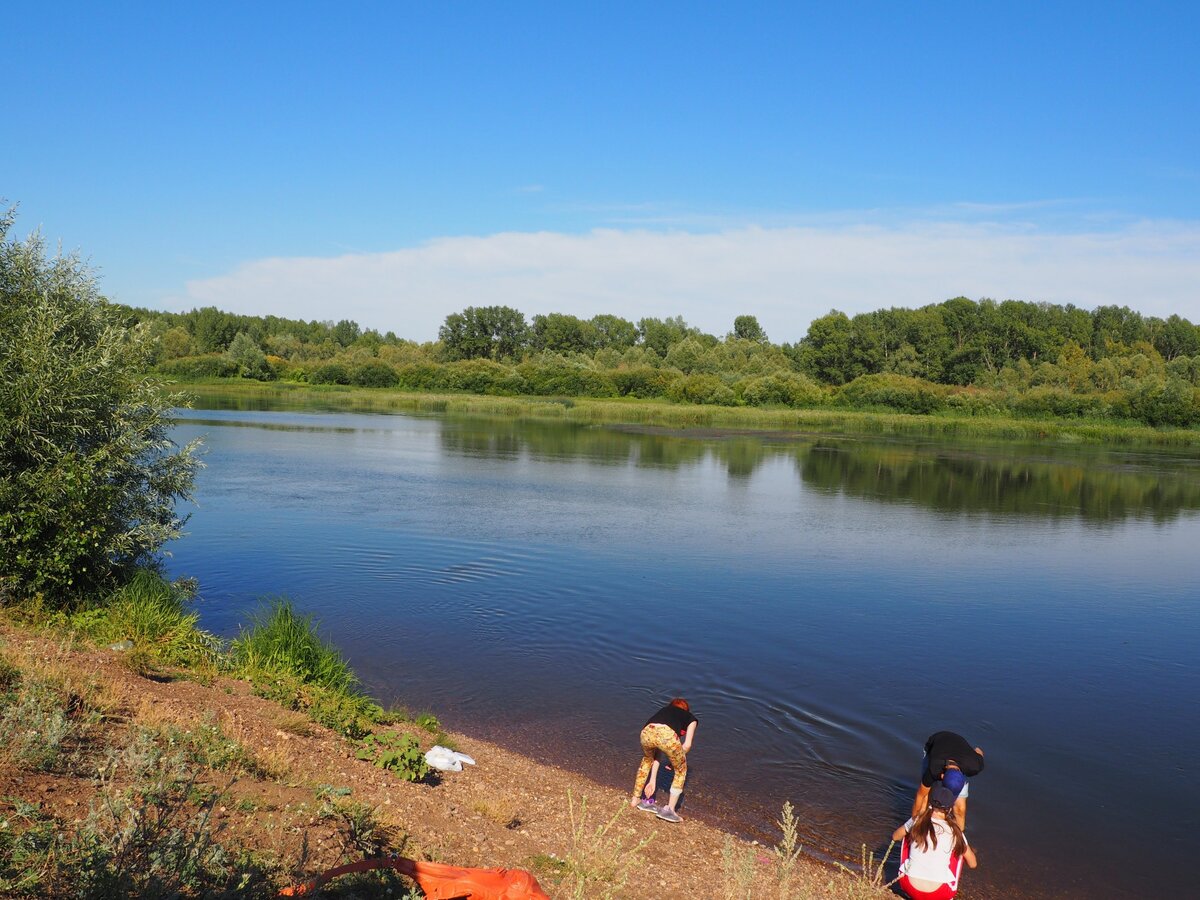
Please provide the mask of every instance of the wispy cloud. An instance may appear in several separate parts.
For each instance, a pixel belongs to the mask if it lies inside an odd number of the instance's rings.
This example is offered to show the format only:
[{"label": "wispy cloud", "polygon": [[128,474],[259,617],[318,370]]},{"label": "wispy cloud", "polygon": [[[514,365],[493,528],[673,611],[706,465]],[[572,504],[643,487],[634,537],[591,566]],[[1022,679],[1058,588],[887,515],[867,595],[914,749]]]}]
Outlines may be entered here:
[{"label": "wispy cloud", "polygon": [[755,313],[774,340],[798,340],[812,319],[836,307],[850,313],[888,306],[918,306],[959,295],[1067,303],[1088,307],[1116,303],[1163,316],[1175,312],[1200,321],[1200,222],[1142,222],[1104,229],[1053,234],[1025,226],[971,224],[950,220],[897,225],[743,226],[707,231],[602,228],[582,234],[531,232],[440,238],[392,252],[349,254],[332,258],[274,258],[249,262],[224,275],[188,282],[183,293],[163,300],[164,309],[212,305],[233,311],[308,319],[350,319],[417,340],[433,339],[446,315],[470,305],[507,304],[529,315],[556,311],[585,316],[608,312],[631,319],[680,314],[703,329],[723,335],[738,314]]}]

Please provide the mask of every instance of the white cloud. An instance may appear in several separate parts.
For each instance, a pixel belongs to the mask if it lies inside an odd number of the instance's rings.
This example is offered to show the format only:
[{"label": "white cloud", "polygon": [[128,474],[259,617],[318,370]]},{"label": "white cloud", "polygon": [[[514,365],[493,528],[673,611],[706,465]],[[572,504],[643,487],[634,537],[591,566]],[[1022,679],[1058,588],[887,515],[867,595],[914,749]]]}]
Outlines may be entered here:
[{"label": "white cloud", "polygon": [[1178,314],[1200,321],[1200,224],[1159,222],[1085,233],[1049,233],[1030,227],[928,222],[909,226],[811,227],[741,227],[712,232],[601,229],[578,235],[545,232],[440,238],[397,251],[324,258],[271,258],[245,263],[226,275],[188,282],[184,294],[163,299],[163,308],[183,309],[210,304],[234,312],[323,320],[345,318],[416,340],[433,339],[446,315],[472,305],[509,305],[527,314],[564,312],[586,317],[607,312],[633,320],[682,314],[689,322],[717,335],[730,331],[735,315],[755,314],[774,341],[794,341],[803,336],[811,320],[835,307],[851,314],[886,306],[918,306],[960,295],[1074,304],[1084,307],[1118,303],[1154,315]]}]

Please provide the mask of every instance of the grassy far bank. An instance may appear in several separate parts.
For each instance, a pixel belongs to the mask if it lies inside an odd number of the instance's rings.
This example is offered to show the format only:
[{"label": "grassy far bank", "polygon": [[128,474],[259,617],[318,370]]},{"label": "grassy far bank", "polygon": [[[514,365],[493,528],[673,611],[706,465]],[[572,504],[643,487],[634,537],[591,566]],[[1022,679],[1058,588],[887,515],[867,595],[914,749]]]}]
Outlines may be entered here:
[{"label": "grassy far bank", "polygon": [[208,379],[184,385],[199,407],[262,409],[282,408],[369,412],[447,413],[613,425],[640,425],[673,429],[712,429],[894,436],[939,439],[1190,448],[1200,447],[1200,428],[1156,428],[1138,422],[993,415],[973,415],[947,410],[931,414],[910,414],[881,409],[727,407],[676,403],[668,400],[604,399],[573,397],[505,397],[460,393],[425,393],[392,389],[286,383],[266,384],[239,379]]},{"label": "grassy far bank", "polygon": [[[481,765],[468,775],[443,781],[409,769],[416,760],[400,746],[450,742],[433,717],[383,710],[362,694],[346,662],[286,603],[267,604],[237,639],[227,644],[200,629],[186,590],[145,573],[101,604],[67,614],[20,603],[0,610],[0,895],[20,897],[275,896],[280,888],[342,863],[389,851],[453,864],[527,867],[555,897],[681,896],[862,898],[883,896],[881,869],[872,861],[864,874],[829,869],[801,855],[789,807],[780,818],[780,845],[772,850],[747,844],[695,821],[664,834],[654,830],[656,821],[630,811],[622,794],[463,737]],[[325,896],[421,896],[396,876],[371,874],[333,883]]]}]

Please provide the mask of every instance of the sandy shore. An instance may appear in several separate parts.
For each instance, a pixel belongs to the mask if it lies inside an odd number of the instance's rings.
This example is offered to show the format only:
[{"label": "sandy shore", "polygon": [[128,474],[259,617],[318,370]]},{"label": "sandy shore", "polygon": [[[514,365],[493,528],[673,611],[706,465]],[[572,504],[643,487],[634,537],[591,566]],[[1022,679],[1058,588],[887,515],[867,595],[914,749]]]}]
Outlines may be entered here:
[{"label": "sandy shore", "polygon": [[[224,791],[212,821],[217,841],[252,848],[277,860],[282,884],[362,856],[362,851],[348,844],[337,818],[322,814],[322,796],[334,795],[373,810],[383,844],[408,856],[467,866],[524,868],[534,872],[552,896],[723,898],[779,896],[777,860],[770,848],[731,835],[716,824],[691,817],[676,825],[628,807],[624,791],[467,735],[452,735],[457,747],[477,759],[477,765],[428,783],[412,784],[357,758],[353,743],[253,694],[246,682],[220,677],[206,683],[167,674],[147,679],[123,663],[118,652],[70,646],[59,639],[0,624],[0,652],[21,671],[52,672],[101,712],[100,721],[82,728],[72,758],[84,761],[127,738],[133,728],[192,730],[202,723],[216,726],[256,761],[254,773],[241,772],[233,781],[223,772],[200,773]],[[14,797],[33,802],[67,828],[81,820],[97,790],[94,764],[37,773],[5,767],[0,779],[0,813],[11,812]],[[785,897],[868,897],[888,894],[803,855],[797,861]],[[405,729],[428,746],[433,740],[413,725]],[[596,877],[583,886],[585,869]]]}]

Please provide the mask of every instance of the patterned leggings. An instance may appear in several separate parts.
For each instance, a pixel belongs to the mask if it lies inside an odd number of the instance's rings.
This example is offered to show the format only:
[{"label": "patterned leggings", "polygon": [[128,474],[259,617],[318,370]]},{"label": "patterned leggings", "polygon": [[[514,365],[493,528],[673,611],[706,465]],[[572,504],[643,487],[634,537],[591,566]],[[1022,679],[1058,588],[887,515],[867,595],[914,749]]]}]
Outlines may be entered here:
[{"label": "patterned leggings", "polygon": [[674,770],[674,774],[671,786],[672,793],[679,792],[683,789],[687,773],[686,755],[678,738],[673,729],[666,725],[651,722],[641,732],[640,739],[644,756],[639,767],[634,790],[634,797],[640,796],[653,764],[656,751],[662,751],[669,759]]}]

